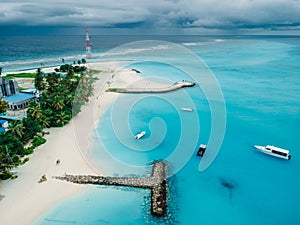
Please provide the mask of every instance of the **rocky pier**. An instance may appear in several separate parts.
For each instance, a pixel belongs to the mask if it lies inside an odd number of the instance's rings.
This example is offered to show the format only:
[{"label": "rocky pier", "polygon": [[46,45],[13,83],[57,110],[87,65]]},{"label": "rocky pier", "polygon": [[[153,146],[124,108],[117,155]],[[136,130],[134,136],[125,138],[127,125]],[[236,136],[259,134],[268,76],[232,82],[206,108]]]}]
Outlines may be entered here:
[{"label": "rocky pier", "polygon": [[183,88],[187,87],[191,87],[195,86],[195,83],[190,82],[186,81],[181,81],[183,82],[177,82],[169,86],[163,87],[158,87],[160,88],[155,87],[139,88],[111,88],[106,91],[110,92],[125,93],[129,94],[133,94],[154,93],[164,93],[174,91]]},{"label": "rocky pier", "polygon": [[165,217],[167,212],[167,192],[166,169],[166,164],[163,162],[157,162],[153,164],[152,173],[150,177],[109,177],[90,175],[69,175],[59,176],[53,177],[57,179],[75,183],[82,184],[106,185],[113,186],[125,186],[139,188],[147,188],[151,190],[151,215],[158,217]]}]

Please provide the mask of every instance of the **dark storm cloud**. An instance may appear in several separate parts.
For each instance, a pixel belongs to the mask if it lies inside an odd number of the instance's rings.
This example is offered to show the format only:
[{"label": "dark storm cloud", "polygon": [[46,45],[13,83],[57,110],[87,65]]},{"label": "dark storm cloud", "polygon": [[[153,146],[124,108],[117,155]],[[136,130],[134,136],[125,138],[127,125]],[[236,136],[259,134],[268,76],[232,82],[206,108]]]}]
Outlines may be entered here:
[{"label": "dark storm cloud", "polygon": [[61,8],[50,6],[44,6],[28,4],[26,5],[18,6],[13,9],[23,14],[32,15],[36,15],[41,17],[41,19],[45,19],[48,17],[55,17],[57,16],[66,17],[74,15],[83,15],[83,13],[78,10],[71,8]]},{"label": "dark storm cloud", "polygon": [[294,30],[299,28],[300,18],[300,0],[232,0],[228,1],[210,0],[155,0],[151,1],[141,0],[129,0],[125,1],[121,0],[108,1],[98,0],[27,0],[26,2],[19,0],[14,2],[2,0],[0,4],[0,25],[9,25],[46,26],[90,26],[129,29],[133,28],[143,30],[152,29],[153,31],[161,29],[166,31],[171,30],[199,31],[200,30],[232,30],[255,29],[278,30]]}]

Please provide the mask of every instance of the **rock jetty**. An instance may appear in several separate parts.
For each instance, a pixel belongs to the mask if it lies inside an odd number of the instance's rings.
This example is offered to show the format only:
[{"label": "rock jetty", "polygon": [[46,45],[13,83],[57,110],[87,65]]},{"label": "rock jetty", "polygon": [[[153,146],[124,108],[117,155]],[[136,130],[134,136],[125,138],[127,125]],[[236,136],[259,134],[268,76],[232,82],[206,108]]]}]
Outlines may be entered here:
[{"label": "rock jetty", "polygon": [[157,162],[153,164],[152,173],[150,177],[109,177],[90,175],[69,175],[59,176],[53,177],[57,179],[75,183],[82,184],[107,185],[120,186],[124,186],[140,188],[149,188],[151,191],[151,215],[159,217],[165,217],[167,212],[167,193],[166,170],[166,164],[163,162]]},{"label": "rock jetty", "polygon": [[190,82],[186,81],[181,81],[183,82],[177,82],[172,85],[164,87],[157,88],[153,87],[141,88],[111,88],[106,91],[110,92],[125,93],[131,94],[148,93],[164,93],[174,91],[183,88],[187,87],[191,87],[195,86],[195,83]]}]

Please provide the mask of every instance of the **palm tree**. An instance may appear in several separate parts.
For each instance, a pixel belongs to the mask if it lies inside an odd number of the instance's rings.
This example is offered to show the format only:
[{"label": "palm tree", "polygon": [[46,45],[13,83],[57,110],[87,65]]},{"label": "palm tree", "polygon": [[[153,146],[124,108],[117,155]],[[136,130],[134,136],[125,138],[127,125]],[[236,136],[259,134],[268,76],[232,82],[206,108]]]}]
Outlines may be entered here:
[{"label": "palm tree", "polygon": [[46,81],[48,85],[47,90],[48,91],[51,93],[54,92],[56,87],[58,87],[61,79],[60,80],[60,75],[55,73],[50,73],[52,74],[48,74],[46,78]]},{"label": "palm tree", "polygon": [[94,92],[93,82],[90,78],[89,80],[86,91],[87,91],[87,95],[88,97],[93,96]]},{"label": "palm tree", "polygon": [[62,126],[66,124],[70,121],[71,117],[71,115],[70,114],[65,112],[60,112],[62,113],[56,114],[57,118],[56,116],[56,121],[55,121],[57,126]]},{"label": "palm tree", "polygon": [[21,138],[23,137],[25,128],[22,122],[20,121],[12,121],[11,125],[7,128],[9,128],[9,132],[18,137]]},{"label": "palm tree", "polygon": [[50,122],[50,118],[45,116],[41,116],[39,123],[41,124],[43,128],[47,128],[50,127],[51,123]]},{"label": "palm tree", "polygon": [[63,109],[65,105],[64,106],[64,101],[62,97],[61,96],[58,96],[54,97],[52,104],[53,108],[58,111],[62,110]]},{"label": "palm tree", "polygon": [[19,157],[15,155],[13,158],[10,156],[9,151],[7,145],[4,146],[6,147],[2,146],[1,145],[0,152],[0,179],[2,178],[6,179],[12,176],[13,174],[9,170],[16,166],[14,162],[14,160],[16,157],[18,162],[19,158]]},{"label": "palm tree", "polygon": [[85,103],[88,102],[89,98],[89,97],[93,95],[94,87],[93,88],[94,79],[92,78],[88,78],[82,74],[80,82],[76,91],[76,100],[77,102],[81,102]]},{"label": "palm tree", "polygon": [[81,87],[79,87],[76,91],[76,93],[73,104],[76,103],[74,104],[78,104],[82,105],[87,101],[86,97],[86,93],[84,89]]},{"label": "palm tree", "polygon": [[36,74],[34,81],[35,86],[38,90],[43,91],[45,88],[45,84],[43,80],[44,79],[43,74],[40,68],[38,68]]},{"label": "palm tree", "polygon": [[0,113],[6,112],[7,110],[7,108],[8,102],[0,99]]},{"label": "palm tree", "polygon": [[9,160],[6,155],[5,157],[4,154],[1,158],[0,163],[0,179],[2,178],[6,179],[12,176],[13,174],[9,171],[16,166],[15,165],[13,162],[9,162]]},{"label": "palm tree", "polygon": [[40,105],[35,102],[33,102],[32,104],[31,102],[29,109],[28,107],[27,115],[29,115],[34,119],[39,119],[41,117],[42,113],[42,111]]},{"label": "palm tree", "polygon": [[73,67],[70,67],[67,73],[67,77],[66,75],[67,80],[73,79],[74,77],[74,72]]},{"label": "palm tree", "polygon": [[73,101],[74,96],[73,95],[72,93],[68,93],[65,97],[65,105],[71,107],[72,107]]}]

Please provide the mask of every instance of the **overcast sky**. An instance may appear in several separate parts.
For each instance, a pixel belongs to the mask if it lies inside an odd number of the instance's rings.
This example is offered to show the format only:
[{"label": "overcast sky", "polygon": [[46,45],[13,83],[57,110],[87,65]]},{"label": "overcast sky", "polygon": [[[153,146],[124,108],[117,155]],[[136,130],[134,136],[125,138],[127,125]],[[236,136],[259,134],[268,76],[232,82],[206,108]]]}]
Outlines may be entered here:
[{"label": "overcast sky", "polygon": [[182,0],[110,0],[110,1],[98,0],[0,0],[0,29],[4,32],[15,32],[25,30],[33,30],[36,32],[45,32],[50,29],[53,32],[66,32],[75,33],[83,27],[89,27],[99,34],[211,34],[245,34],[273,33],[300,34],[300,0]]}]

